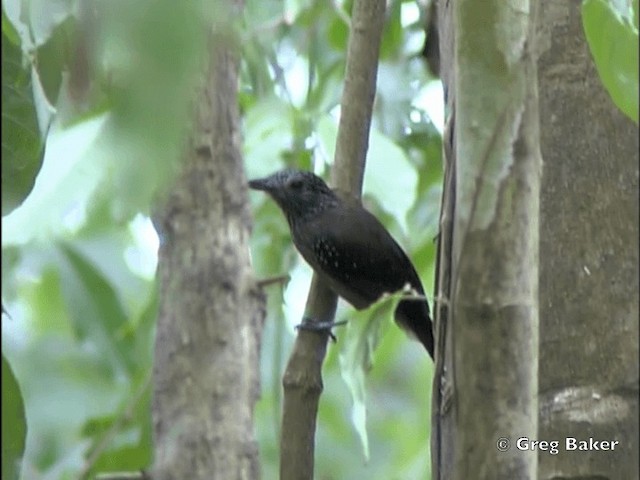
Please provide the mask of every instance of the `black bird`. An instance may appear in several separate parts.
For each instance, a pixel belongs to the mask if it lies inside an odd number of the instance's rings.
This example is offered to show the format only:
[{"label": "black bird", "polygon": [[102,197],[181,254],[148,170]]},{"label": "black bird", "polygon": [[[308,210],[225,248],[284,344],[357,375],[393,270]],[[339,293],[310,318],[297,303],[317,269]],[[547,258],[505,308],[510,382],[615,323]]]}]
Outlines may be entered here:
[{"label": "black bird", "polygon": [[[415,269],[406,254],[375,216],[366,210],[355,200],[341,199],[321,178],[310,172],[287,169],[264,178],[249,181],[250,188],[267,192],[277,203],[287,218],[295,245],[300,253],[324,282],[337,294],[359,310],[366,308],[379,299],[383,293],[393,293],[402,289],[408,284],[417,294],[424,297],[424,290]],[[397,324],[417,338],[424,346],[432,358],[434,346],[432,324],[426,299],[407,299],[399,302],[394,315]]]}]

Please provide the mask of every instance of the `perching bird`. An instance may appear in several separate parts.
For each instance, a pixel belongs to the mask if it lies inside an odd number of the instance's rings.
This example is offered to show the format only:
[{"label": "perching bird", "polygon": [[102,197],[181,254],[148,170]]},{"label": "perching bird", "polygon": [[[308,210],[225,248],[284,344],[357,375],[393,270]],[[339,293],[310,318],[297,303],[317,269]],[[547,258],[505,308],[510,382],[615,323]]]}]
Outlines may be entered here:
[{"label": "perching bird", "polygon": [[[376,217],[366,210],[355,200],[342,200],[321,178],[310,172],[293,170],[282,170],[268,177],[249,181],[250,188],[267,192],[277,203],[287,218],[295,245],[300,253],[324,282],[337,294],[359,310],[366,308],[379,299],[383,293],[394,293],[404,288],[407,284],[420,296],[424,297],[424,291],[420,280],[409,258]],[[398,304],[394,316],[397,324],[418,338],[433,359],[434,341],[428,303],[425,298],[401,300]]]}]

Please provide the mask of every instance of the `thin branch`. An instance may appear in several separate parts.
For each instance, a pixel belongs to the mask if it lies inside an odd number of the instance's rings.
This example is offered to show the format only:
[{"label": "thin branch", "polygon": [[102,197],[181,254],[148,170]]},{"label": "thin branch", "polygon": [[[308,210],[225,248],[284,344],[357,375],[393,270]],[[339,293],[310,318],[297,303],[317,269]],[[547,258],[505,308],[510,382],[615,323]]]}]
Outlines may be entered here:
[{"label": "thin branch", "polygon": [[[360,198],[373,104],[375,96],[379,50],[385,14],[385,0],[356,0],[353,7],[346,65],[345,81],[341,104],[341,114],[332,175],[334,186],[346,195]],[[280,480],[288,480],[314,477],[314,441],[319,399],[323,388],[321,372],[329,335],[300,329],[283,378],[284,394],[280,456]],[[332,321],[335,316],[337,296],[314,275],[305,310],[305,316],[316,321]]]},{"label": "thin branch", "polygon": [[256,282],[258,287],[262,288],[276,284],[285,284],[290,280],[290,276],[285,274],[286,275],[282,275],[270,277],[259,280]]},{"label": "thin branch", "polygon": [[152,476],[148,473],[144,471],[138,472],[113,472],[101,474],[96,475],[95,480],[152,480]]}]

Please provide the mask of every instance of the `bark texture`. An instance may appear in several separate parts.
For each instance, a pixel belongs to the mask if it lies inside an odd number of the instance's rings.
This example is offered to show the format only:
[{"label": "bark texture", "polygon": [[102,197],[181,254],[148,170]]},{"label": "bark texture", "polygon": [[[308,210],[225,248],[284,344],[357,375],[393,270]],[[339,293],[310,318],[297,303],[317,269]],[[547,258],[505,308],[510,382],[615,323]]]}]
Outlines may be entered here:
[{"label": "bark texture", "polygon": [[441,71],[445,87],[449,114],[445,139],[446,168],[442,220],[443,235],[440,239],[437,301],[438,343],[436,373],[434,380],[434,429],[432,441],[433,478],[455,479],[480,478],[536,478],[536,456],[523,454],[507,445],[521,435],[534,435],[537,429],[538,265],[538,205],[541,162],[539,147],[534,25],[536,2],[476,1],[441,2]]},{"label": "bark texture", "polygon": [[[580,13],[580,2],[562,0],[542,3],[538,29],[540,51],[539,72],[542,150],[545,163],[541,201],[541,244],[540,417],[539,439],[560,440],[560,455],[539,452],[539,478],[594,478],[605,479],[638,478],[638,183],[638,127],[617,109],[602,86],[585,40]],[[582,440],[618,440],[619,444],[614,451],[566,452],[566,437]]]},{"label": "bark texture", "polygon": [[253,409],[259,393],[259,341],[264,313],[264,299],[253,279],[249,256],[250,218],[247,203],[247,191],[240,149],[240,128],[237,99],[238,61],[229,36],[222,36],[211,41],[212,51],[206,85],[197,103],[195,126],[184,167],[159,217],[161,244],[159,263],[160,305],[155,352],[153,413],[156,451],[153,479],[254,479],[260,476],[257,445],[253,435]]}]

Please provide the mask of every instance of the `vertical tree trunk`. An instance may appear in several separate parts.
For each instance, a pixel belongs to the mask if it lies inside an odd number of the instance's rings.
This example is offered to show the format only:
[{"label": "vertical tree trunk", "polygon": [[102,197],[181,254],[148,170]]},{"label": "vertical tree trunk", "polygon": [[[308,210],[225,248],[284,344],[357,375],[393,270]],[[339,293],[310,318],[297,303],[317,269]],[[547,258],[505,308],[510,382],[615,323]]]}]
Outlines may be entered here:
[{"label": "vertical tree trunk", "polygon": [[[560,441],[560,454],[554,455],[539,451],[540,478],[638,478],[638,128],[616,108],[601,84],[584,37],[579,1],[559,0],[542,3],[539,25],[540,51],[539,72],[542,150],[545,163],[541,201],[541,281],[540,427],[539,438]],[[566,451],[566,437],[582,440],[613,440],[619,442],[614,451]]]},{"label": "vertical tree trunk", "polygon": [[432,443],[434,478],[454,479],[483,478],[536,478],[536,456],[525,455],[508,445],[522,435],[535,436],[537,428],[538,264],[538,200],[541,163],[538,144],[538,121],[534,27],[536,1],[516,2],[458,0],[444,3],[441,20],[441,59],[449,112],[445,153],[447,170],[439,264],[437,323],[438,342],[436,376],[434,380],[434,437]]},{"label": "vertical tree trunk", "polygon": [[159,264],[160,306],[155,353],[153,409],[156,449],[153,479],[254,479],[259,477],[258,451],[253,434],[253,409],[258,396],[258,378],[259,339],[264,311],[264,299],[255,285],[250,267],[248,247],[250,220],[240,147],[240,130],[237,100],[238,64],[230,35],[219,35],[211,41],[212,51],[206,85],[197,102],[195,125],[184,168],[160,216],[161,244]]}]

